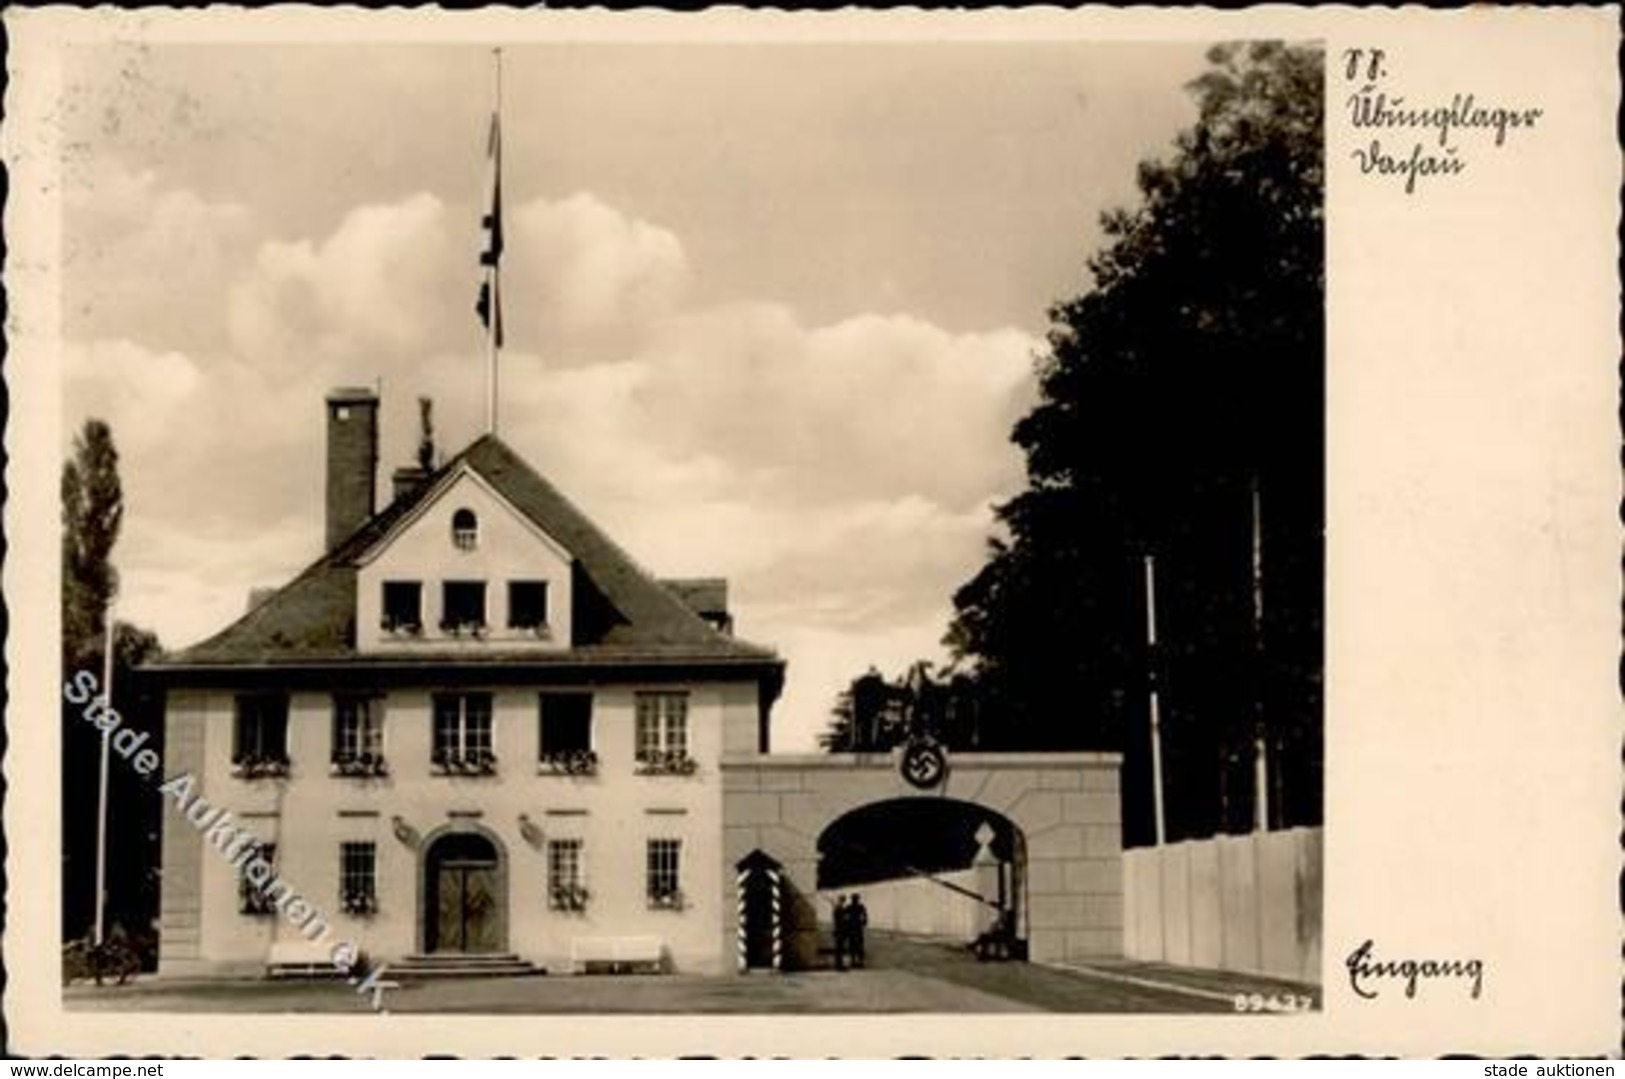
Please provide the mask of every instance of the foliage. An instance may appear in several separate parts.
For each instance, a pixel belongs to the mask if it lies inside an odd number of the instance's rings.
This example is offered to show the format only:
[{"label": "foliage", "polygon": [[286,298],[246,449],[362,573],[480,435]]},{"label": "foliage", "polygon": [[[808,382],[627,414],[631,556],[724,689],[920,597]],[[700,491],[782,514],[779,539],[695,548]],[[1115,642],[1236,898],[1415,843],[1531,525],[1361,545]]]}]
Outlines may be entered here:
[{"label": "foliage", "polygon": [[[1052,308],[1048,355],[1040,363],[1040,402],[1012,434],[1027,456],[1029,487],[997,511],[1008,536],[994,541],[986,566],[957,593],[948,642],[958,659],[974,663],[988,711],[999,717],[999,740],[1012,747],[1124,750],[1130,840],[1146,839],[1149,796],[1146,623],[1143,558],[1156,557],[1159,651],[1155,658],[1165,712],[1165,773],[1173,838],[1244,826],[1251,814],[1250,747],[1256,725],[1267,722],[1273,752],[1293,757],[1293,822],[1318,821],[1324,432],[1322,58],[1317,50],[1263,43],[1212,49],[1210,70],[1192,84],[1200,120],[1179,138],[1172,159],[1141,164],[1139,207],[1103,216],[1107,245],[1088,262],[1094,286]],[[1252,535],[1255,485],[1258,493],[1265,619],[1253,621]]]},{"label": "foliage", "polygon": [[64,660],[71,667],[79,666],[84,657],[102,652],[106,613],[117,592],[119,576],[109,560],[121,528],[124,506],[118,470],[118,455],[107,423],[91,418],[74,438],[72,458],[65,464],[61,478],[63,595],[62,600]]},{"label": "foliage", "polygon": [[[125,509],[113,435],[106,423],[92,418],[77,435],[61,476],[62,562],[62,651],[64,679],[81,670],[90,670],[101,684],[108,610],[118,590],[118,574],[111,561]],[[160,800],[153,785],[116,761],[108,774],[109,804],[107,835],[107,917],[110,924],[129,924],[134,939],[143,939],[157,912]],[[65,940],[90,930],[95,908],[96,818],[102,737],[97,728],[64,698],[60,716],[62,739],[62,828],[63,858],[62,921]],[[146,735],[145,748],[163,753],[162,704],[134,673],[136,668],[162,651],[154,633],[119,620],[113,625],[113,706],[122,718],[124,728]]]},{"label": "foliage", "polygon": [[[1168,158],[1141,163],[1138,205],[1103,215],[1104,245],[1087,263],[1093,282],[1082,294],[1053,305],[1047,352],[1038,362],[1040,401],[1012,432],[1027,461],[1028,487],[997,509],[1001,530],[982,569],[957,591],[946,642],[968,682],[957,695],[975,701],[977,744],[986,749],[1104,749],[1124,752],[1125,837],[1133,844],[1151,839],[1148,692],[1154,673],[1162,706],[1164,767],[1170,840],[1248,827],[1253,814],[1252,743],[1261,731],[1271,752],[1275,824],[1320,822],[1324,455],[1323,58],[1319,49],[1255,42],[1214,48],[1208,70],[1191,84],[1199,116]],[[861,678],[842,699],[825,746],[834,747],[865,729],[855,697]],[[1155,558],[1158,648],[1148,648],[1145,557]],[[1254,581],[1254,516],[1262,565]],[[1255,584],[1261,585],[1263,619],[1255,618]]]}]

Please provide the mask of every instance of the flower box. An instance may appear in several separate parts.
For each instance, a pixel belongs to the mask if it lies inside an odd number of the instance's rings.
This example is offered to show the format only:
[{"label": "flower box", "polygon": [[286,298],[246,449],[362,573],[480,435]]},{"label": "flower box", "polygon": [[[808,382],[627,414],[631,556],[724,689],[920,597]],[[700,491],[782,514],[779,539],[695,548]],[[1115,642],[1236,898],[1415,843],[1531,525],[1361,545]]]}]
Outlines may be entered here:
[{"label": "flower box", "polygon": [[649,894],[648,899],[648,905],[650,910],[682,910],[685,906],[685,897],[680,890],[656,894]]},{"label": "flower box", "polygon": [[697,771],[698,762],[684,751],[662,751],[642,754],[638,757],[636,775],[692,775]]},{"label": "flower box", "polygon": [[382,755],[366,754],[333,758],[331,770],[334,775],[348,777],[382,777],[389,775],[387,764]]},{"label": "flower box", "polygon": [[553,888],[550,897],[550,908],[556,911],[583,912],[586,908],[590,895],[587,889],[578,885]]},{"label": "flower box", "polygon": [[239,912],[246,915],[263,916],[274,914],[277,908],[275,904],[264,891],[253,889],[242,893]]},{"label": "flower box", "polygon": [[367,892],[353,892],[342,895],[340,902],[340,909],[344,914],[354,916],[370,916],[378,913],[378,901],[374,894]]},{"label": "flower box", "polygon": [[277,778],[288,776],[290,763],[284,756],[280,758],[251,756],[241,758],[233,762],[233,776],[246,779]]},{"label": "flower box", "polygon": [[497,760],[493,753],[482,751],[466,754],[448,753],[436,750],[431,761],[440,774],[475,776],[487,776],[496,774]]},{"label": "flower box", "polygon": [[565,750],[542,753],[539,760],[539,771],[548,774],[581,775],[593,775],[597,773],[599,764],[597,754],[591,750]]}]

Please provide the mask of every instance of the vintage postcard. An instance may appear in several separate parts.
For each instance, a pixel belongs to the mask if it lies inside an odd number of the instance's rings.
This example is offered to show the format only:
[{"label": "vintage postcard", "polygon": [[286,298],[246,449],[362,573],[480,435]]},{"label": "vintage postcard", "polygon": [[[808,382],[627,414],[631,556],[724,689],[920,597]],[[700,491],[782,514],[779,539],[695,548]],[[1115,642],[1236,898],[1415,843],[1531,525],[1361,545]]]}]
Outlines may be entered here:
[{"label": "vintage postcard", "polygon": [[6,1024],[21,1055],[673,1055],[1617,1054],[1619,1043],[1619,581],[1617,9],[1335,11],[1278,7],[1246,11],[777,12],[8,11],[7,418]]}]

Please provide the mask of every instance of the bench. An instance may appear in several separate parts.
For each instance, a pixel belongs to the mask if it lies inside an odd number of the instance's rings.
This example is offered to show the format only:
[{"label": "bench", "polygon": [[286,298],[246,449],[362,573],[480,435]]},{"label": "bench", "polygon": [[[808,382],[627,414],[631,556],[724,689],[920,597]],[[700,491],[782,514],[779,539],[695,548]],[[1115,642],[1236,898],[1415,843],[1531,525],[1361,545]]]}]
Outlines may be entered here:
[{"label": "bench", "polygon": [[571,943],[571,968],[573,972],[588,973],[595,969],[607,969],[612,973],[624,972],[643,967],[657,974],[664,969],[665,946],[661,938],[652,936],[606,936],[602,937],[575,937]]},{"label": "bench", "polygon": [[301,939],[278,941],[272,945],[267,960],[267,975],[272,978],[339,977],[346,973],[335,966],[331,946]]}]

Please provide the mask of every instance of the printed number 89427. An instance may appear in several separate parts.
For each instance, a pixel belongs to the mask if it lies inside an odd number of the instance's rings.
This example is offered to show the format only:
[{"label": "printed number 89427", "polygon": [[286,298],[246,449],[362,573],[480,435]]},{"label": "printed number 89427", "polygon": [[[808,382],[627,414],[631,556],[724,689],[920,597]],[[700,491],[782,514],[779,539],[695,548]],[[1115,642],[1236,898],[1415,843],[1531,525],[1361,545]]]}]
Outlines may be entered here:
[{"label": "printed number 89427", "polygon": [[1234,1011],[1239,1012],[1255,1012],[1286,1013],[1310,1010],[1314,1007],[1314,996],[1291,994],[1254,994],[1236,994],[1233,998]]}]

